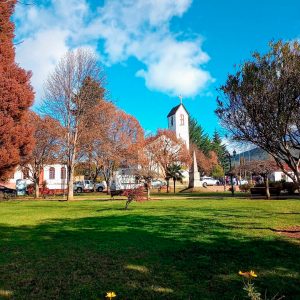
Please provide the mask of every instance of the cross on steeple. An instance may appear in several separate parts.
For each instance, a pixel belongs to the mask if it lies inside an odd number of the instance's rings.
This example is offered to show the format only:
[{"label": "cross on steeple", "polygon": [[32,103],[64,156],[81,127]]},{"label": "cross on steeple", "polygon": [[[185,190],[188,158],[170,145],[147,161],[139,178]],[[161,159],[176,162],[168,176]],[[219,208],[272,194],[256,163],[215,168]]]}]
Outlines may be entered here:
[{"label": "cross on steeple", "polygon": [[180,95],[178,97],[180,100],[181,105],[183,103],[182,99],[183,101],[183,97],[184,96]]}]

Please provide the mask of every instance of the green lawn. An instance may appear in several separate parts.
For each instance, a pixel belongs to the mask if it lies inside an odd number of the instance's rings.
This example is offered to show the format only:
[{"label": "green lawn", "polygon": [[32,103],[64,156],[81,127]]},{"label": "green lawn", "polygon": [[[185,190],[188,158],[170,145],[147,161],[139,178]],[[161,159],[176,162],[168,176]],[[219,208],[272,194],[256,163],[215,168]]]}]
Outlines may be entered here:
[{"label": "green lawn", "polygon": [[215,200],[192,197],[188,199],[176,200],[156,200],[140,203],[132,203],[128,211],[123,211],[124,201],[119,200],[109,201],[75,201],[70,203],[54,201],[14,201],[0,202],[0,298],[27,299],[105,299],[105,292],[112,290],[119,296],[115,299],[244,299],[245,294],[242,289],[242,280],[237,274],[239,270],[255,270],[258,274],[255,285],[264,293],[266,289],[270,297],[276,294],[285,295],[287,299],[300,299],[300,241],[287,238],[271,230],[294,225],[300,225],[300,200],[274,200],[270,201],[222,198]]}]

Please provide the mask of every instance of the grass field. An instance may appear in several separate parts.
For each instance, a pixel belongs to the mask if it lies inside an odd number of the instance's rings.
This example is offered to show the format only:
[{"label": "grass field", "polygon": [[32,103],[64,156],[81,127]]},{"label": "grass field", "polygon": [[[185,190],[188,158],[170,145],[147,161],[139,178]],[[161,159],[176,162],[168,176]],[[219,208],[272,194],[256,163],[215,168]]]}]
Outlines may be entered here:
[{"label": "grass field", "polygon": [[299,240],[287,238],[271,230],[300,224],[300,200],[274,200],[270,201],[221,198],[217,200],[199,198],[156,200],[140,203],[132,203],[128,211],[123,210],[124,202],[120,200],[106,201],[100,197],[99,201],[79,201],[69,202],[47,201],[12,201],[0,203],[0,298],[27,299],[105,299],[105,292],[112,290],[117,293],[117,299],[245,299],[242,280],[237,274],[239,270],[255,270],[258,274],[255,284],[261,292],[267,291],[269,298],[275,294],[285,295],[287,299],[300,299],[300,245]]}]

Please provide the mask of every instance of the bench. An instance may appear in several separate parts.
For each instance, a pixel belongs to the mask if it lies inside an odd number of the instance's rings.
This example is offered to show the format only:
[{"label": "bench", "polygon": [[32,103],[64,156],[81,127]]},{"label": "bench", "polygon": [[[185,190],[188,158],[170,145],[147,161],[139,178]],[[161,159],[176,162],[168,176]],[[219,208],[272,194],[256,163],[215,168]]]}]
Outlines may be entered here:
[{"label": "bench", "polygon": [[[251,196],[266,196],[266,187],[252,187],[254,188],[250,188],[250,190]],[[280,188],[274,187],[269,187],[269,191],[271,196],[279,196],[281,191]]]}]

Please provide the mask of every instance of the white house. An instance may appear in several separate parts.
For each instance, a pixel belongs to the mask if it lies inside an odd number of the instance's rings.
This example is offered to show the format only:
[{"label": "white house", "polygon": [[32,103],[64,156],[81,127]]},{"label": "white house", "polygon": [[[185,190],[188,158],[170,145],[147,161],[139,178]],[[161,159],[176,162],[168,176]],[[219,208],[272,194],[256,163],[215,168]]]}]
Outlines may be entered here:
[{"label": "white house", "polygon": [[[275,181],[281,181],[283,180],[287,182],[293,182],[292,179],[283,172],[281,171],[277,171],[273,172],[270,176],[270,180]],[[289,172],[289,174],[293,175],[293,172]]]},{"label": "white house", "polygon": [[[40,186],[44,180],[45,182],[46,180],[47,188],[51,190],[55,190],[56,192],[60,192],[66,189],[67,189],[67,170],[66,165],[60,164],[51,164],[53,165],[48,165],[44,167],[41,173],[40,178]],[[23,170],[21,168],[17,168],[13,176],[8,182],[12,186],[16,187],[16,183],[20,181],[21,180],[26,182],[26,184],[31,184],[30,176],[29,171]]]}]

